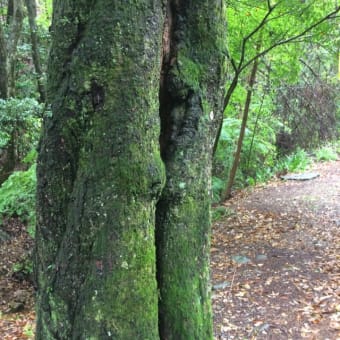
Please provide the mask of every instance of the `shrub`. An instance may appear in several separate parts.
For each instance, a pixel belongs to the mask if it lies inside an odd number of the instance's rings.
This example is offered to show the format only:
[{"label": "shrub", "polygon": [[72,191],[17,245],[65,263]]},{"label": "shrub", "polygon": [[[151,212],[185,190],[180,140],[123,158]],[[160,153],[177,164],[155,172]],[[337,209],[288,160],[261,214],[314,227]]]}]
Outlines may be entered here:
[{"label": "shrub", "polygon": [[35,147],[37,144],[40,133],[42,110],[43,112],[43,106],[33,99],[29,98],[19,99],[11,98],[7,100],[0,99],[0,149],[6,148],[10,142],[14,144],[17,160],[21,161],[31,149]]},{"label": "shrub", "polygon": [[36,164],[32,164],[27,171],[16,171],[4,182],[0,188],[0,211],[1,217],[5,215],[8,216],[17,216],[28,225],[28,231],[32,237],[34,236],[35,214],[36,176]]},{"label": "shrub", "polygon": [[327,146],[320,148],[315,151],[315,154],[317,161],[326,161],[337,160],[338,156],[336,151],[330,146]]},{"label": "shrub", "polygon": [[308,155],[307,152],[302,149],[297,149],[295,152],[289,155],[285,156],[278,161],[276,168],[276,172],[279,172],[285,170],[291,172],[303,171],[304,170],[311,164],[311,160]]}]

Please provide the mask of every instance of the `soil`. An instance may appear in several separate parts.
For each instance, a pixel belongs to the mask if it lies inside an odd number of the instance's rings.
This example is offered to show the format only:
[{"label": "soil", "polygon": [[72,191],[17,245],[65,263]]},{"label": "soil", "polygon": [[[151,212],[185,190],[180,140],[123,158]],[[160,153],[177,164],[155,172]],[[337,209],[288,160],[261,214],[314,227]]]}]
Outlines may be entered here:
[{"label": "soil", "polygon": [[312,170],[321,176],[308,181],[285,181],[277,180],[250,190],[236,193],[234,197],[224,204],[227,216],[214,224],[211,257],[212,261],[214,326],[216,339],[291,339],[340,340],[340,161],[316,164]]},{"label": "soil", "polygon": [[[264,185],[235,193],[233,198],[223,204],[225,215],[213,225],[213,234],[211,251],[214,324],[215,339],[296,340],[300,339],[319,340],[340,340],[340,162],[317,163],[312,170],[319,173],[319,177],[309,181],[282,181],[278,179]],[[34,331],[34,291],[30,274],[29,261],[33,246],[33,241],[26,232],[26,228],[16,219],[3,221],[2,228],[11,238],[0,243],[0,338],[5,340],[24,339],[33,339]]]},{"label": "soil", "polygon": [[3,220],[1,226],[2,236],[6,235],[6,241],[0,241],[0,339],[4,340],[25,339],[33,339],[34,317],[34,290],[32,280],[32,258],[33,240],[26,231],[26,226],[16,218],[12,218]]}]

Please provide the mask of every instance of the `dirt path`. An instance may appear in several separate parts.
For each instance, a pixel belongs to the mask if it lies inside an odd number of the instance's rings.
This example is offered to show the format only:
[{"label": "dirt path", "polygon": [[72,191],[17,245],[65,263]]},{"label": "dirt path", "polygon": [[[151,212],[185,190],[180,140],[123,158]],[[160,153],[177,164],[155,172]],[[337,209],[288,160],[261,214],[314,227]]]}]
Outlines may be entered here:
[{"label": "dirt path", "polygon": [[214,322],[216,339],[291,339],[340,340],[340,161],[315,165],[313,171],[321,174],[318,178],[308,181],[274,181],[265,186],[255,188],[247,193],[241,192],[225,204],[231,215],[214,224],[211,256],[214,288],[213,295]]}]

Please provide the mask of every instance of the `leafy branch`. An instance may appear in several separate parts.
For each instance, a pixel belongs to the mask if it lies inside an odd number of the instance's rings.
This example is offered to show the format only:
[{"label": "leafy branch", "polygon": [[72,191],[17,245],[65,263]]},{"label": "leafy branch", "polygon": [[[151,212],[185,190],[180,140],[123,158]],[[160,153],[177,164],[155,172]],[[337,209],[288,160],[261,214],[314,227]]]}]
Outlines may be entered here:
[{"label": "leafy branch", "polygon": [[301,38],[318,26],[324,22],[331,19],[335,19],[337,17],[336,15],[340,10],[340,6],[338,6],[335,10],[319,20],[301,32],[300,33],[288,38],[277,42],[257,54],[252,58],[247,61],[239,70],[241,72],[247,67],[251,64],[257,59],[265,55],[272,50],[277,47],[286,44],[297,41],[300,37]]},{"label": "leafy branch", "polygon": [[[229,51],[227,49],[226,56],[231,64],[234,71],[234,76],[228,88],[223,104],[223,112],[225,111],[230,101],[232,95],[237,86],[241,74],[248,66],[260,58],[264,56],[277,47],[294,42],[298,42],[308,33],[326,21],[337,18],[337,14],[340,10],[340,6],[337,6],[334,10],[323,17],[306,28],[301,32],[288,38],[284,38],[273,43],[272,45],[257,53],[251,58],[245,62],[245,58],[249,41],[254,35],[263,29],[268,22],[274,19],[273,17],[270,17],[273,12],[281,3],[280,1],[273,5],[271,4],[270,0],[267,0],[267,11],[256,27],[247,35],[242,39],[241,48],[241,55],[238,64],[236,62]],[[215,154],[221,133],[223,124],[223,119],[221,119],[218,129],[213,151]],[[289,34],[287,30],[283,35]],[[276,18],[284,16],[282,15],[275,17]]]}]

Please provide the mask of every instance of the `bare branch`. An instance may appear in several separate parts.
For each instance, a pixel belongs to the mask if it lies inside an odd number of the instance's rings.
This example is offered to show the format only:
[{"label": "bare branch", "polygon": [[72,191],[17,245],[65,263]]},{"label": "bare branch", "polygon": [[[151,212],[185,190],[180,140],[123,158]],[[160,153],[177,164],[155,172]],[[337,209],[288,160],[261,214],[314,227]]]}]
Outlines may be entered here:
[{"label": "bare branch", "polygon": [[299,58],[299,61],[305,66],[306,66],[313,75],[315,78],[319,78],[318,74],[316,73],[310,65],[301,58]]}]

